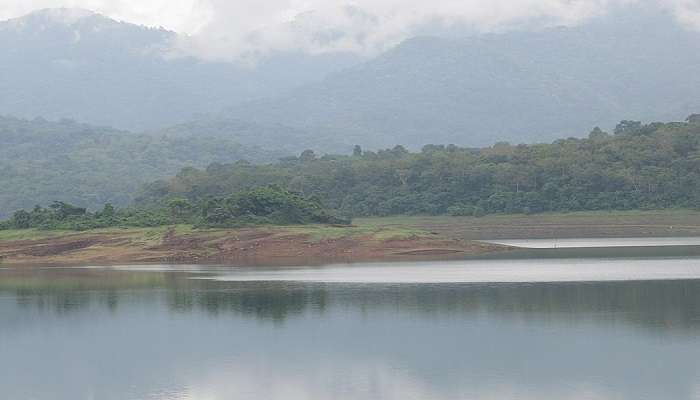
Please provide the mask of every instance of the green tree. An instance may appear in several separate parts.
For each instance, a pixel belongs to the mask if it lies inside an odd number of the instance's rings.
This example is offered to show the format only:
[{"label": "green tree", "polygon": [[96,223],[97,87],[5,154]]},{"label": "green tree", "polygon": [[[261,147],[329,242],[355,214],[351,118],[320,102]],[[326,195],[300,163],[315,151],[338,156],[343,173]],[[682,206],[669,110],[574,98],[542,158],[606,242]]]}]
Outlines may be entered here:
[{"label": "green tree", "polygon": [[106,203],[103,208],[101,212],[101,216],[107,218],[113,218],[115,215],[116,210],[115,210],[114,206],[110,203]]},{"label": "green tree", "polygon": [[353,155],[354,157],[358,157],[362,156],[362,150],[361,146],[357,145],[355,145],[353,149]]},{"label": "green tree", "polygon": [[624,120],[617,124],[614,130],[614,134],[617,135],[630,134],[634,134],[640,131],[642,127],[642,123],[639,121]]},{"label": "green tree", "polygon": [[691,124],[700,124],[700,114],[696,113],[697,114],[692,114],[686,118],[686,122],[690,123]]},{"label": "green tree", "polygon": [[316,160],[316,155],[313,150],[306,150],[301,153],[299,160],[302,162],[308,162]]},{"label": "green tree", "polygon": [[192,215],[194,208],[192,204],[187,200],[183,198],[177,198],[167,201],[167,207],[172,218],[177,221],[184,221],[188,217]]},{"label": "green tree", "polygon": [[31,216],[28,212],[23,210],[19,210],[14,213],[10,222],[10,227],[17,229],[26,229],[31,227],[31,220],[32,220]]}]

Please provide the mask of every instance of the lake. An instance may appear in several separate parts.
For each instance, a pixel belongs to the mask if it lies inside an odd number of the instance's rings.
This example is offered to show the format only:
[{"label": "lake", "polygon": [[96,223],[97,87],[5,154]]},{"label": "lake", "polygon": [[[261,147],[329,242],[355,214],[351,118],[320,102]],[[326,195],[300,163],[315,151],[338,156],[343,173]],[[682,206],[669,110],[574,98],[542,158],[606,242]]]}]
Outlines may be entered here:
[{"label": "lake", "polygon": [[700,257],[669,257],[665,258],[478,260],[454,262],[342,265],[317,268],[237,268],[190,266],[160,266],[50,269],[28,268],[0,269],[0,398],[9,400],[240,399],[553,399],[700,399]]}]

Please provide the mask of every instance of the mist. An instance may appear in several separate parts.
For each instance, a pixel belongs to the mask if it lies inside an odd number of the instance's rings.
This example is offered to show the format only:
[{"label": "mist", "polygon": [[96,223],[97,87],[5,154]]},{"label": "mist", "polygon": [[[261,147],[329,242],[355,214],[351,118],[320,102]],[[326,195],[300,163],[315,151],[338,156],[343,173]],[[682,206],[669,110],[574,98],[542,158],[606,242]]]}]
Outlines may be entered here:
[{"label": "mist", "polygon": [[441,0],[426,3],[418,0],[356,0],[351,2],[319,0],[274,0],[262,2],[249,0],[236,1],[216,0],[149,0],[9,0],[0,5],[0,20],[17,17],[42,8],[55,7],[83,8],[93,10],[113,19],[154,27],[160,27],[180,33],[172,54],[198,57],[203,59],[234,61],[250,64],[271,53],[298,52],[308,54],[331,53],[351,53],[366,56],[374,56],[415,35],[440,35],[446,32],[466,32],[473,34],[521,29],[539,29],[555,26],[574,26],[625,7],[652,7],[671,14],[684,26],[695,29],[700,28],[700,2],[693,0]]}]

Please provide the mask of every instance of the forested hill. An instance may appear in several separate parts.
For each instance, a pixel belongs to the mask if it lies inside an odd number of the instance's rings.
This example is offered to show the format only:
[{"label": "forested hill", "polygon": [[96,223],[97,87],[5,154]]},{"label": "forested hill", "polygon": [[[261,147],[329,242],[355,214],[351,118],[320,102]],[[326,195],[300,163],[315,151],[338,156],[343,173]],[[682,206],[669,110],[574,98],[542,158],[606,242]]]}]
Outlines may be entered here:
[{"label": "forested hill", "polygon": [[694,115],[684,122],[642,124],[634,121],[622,121],[612,134],[595,129],[585,138],[561,139],[550,144],[514,145],[503,143],[480,149],[430,145],[413,154],[400,146],[379,152],[363,151],[358,147],[352,156],[318,156],[307,150],[299,157],[288,158],[276,164],[255,166],[248,163],[212,164],[205,170],[190,168],[182,170],[174,179],[148,184],[138,200],[143,205],[181,196],[195,202],[213,196],[220,196],[263,185],[276,184],[307,196],[316,196],[327,205],[349,216],[407,214],[471,214],[496,213],[684,207],[700,207],[700,115]]},{"label": "forested hill", "polygon": [[271,162],[279,156],[253,147],[243,147],[230,139],[199,136],[174,138],[163,136],[138,135],[127,132],[81,124],[68,120],[52,122],[41,119],[27,120],[0,116],[0,218],[20,208],[30,208],[37,204],[45,204],[55,201],[64,201],[94,209],[108,202],[118,205],[126,205],[130,203],[135,192],[142,184],[172,175],[185,166],[205,166],[213,162],[231,162],[242,159],[254,162]]}]

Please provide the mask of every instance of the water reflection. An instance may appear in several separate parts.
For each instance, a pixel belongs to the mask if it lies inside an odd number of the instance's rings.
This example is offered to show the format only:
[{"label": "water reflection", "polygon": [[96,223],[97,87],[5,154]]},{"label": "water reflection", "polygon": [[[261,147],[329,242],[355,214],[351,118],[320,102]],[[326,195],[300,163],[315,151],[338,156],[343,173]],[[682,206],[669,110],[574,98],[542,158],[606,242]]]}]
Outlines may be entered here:
[{"label": "water reflection", "polygon": [[195,279],[187,272],[96,270],[16,270],[0,272],[0,385],[4,399],[94,399],[404,399],[698,399],[700,378],[700,280],[656,281],[481,284],[381,284],[290,282],[238,282]]},{"label": "water reflection", "polygon": [[235,281],[210,281],[192,278],[189,273],[145,272],[129,272],[109,270],[44,270],[38,271],[14,270],[0,275],[0,298],[15,300],[17,310],[32,308],[59,316],[76,312],[105,310],[116,313],[121,304],[158,303],[173,312],[184,313],[198,312],[213,316],[231,314],[278,322],[310,313],[321,315],[329,308],[356,309],[366,314],[390,312],[423,315],[430,318],[479,315],[485,313],[507,318],[535,318],[566,321],[591,320],[624,322],[653,330],[695,330],[700,324],[700,280],[673,280],[651,281],[480,284],[377,284],[270,281],[257,282]]}]

